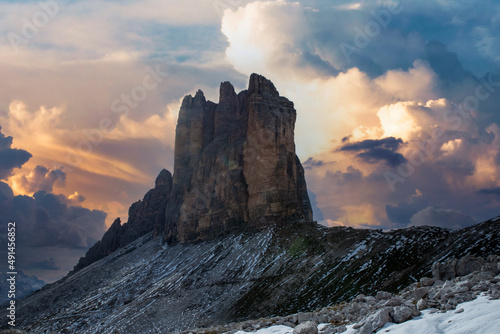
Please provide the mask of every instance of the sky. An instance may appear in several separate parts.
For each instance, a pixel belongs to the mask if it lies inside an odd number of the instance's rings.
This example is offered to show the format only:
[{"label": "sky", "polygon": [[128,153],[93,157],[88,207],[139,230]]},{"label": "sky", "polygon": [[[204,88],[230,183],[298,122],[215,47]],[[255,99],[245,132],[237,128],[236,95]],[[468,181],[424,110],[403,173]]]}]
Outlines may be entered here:
[{"label": "sky", "polygon": [[[18,264],[24,271],[50,282],[64,276],[99,238],[117,216],[126,222],[129,205],[143,197],[163,168],[173,171],[174,133],[181,99],[201,88],[209,100],[217,102],[220,82],[231,81],[238,92],[246,88],[250,73],[259,73],[271,79],[281,94],[294,102],[297,113],[295,136],[297,153],[304,166],[315,219],[325,225],[390,229],[418,225],[433,225],[456,230],[500,215],[500,5],[498,1],[439,1],[215,0],[72,1],[66,0],[0,1],[0,210],[0,223],[5,227],[9,219],[17,222]],[[0,232],[2,252],[5,247],[6,229]]]}]

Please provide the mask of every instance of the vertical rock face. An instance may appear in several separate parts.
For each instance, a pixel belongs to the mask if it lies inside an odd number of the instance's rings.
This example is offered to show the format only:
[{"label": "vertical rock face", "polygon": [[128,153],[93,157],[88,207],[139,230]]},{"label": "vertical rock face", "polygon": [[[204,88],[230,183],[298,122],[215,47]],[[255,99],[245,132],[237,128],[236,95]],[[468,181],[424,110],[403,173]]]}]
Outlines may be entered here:
[{"label": "vertical rock face", "polygon": [[280,96],[272,82],[262,76],[252,74],[248,90],[236,94],[230,82],[222,82],[220,89],[220,97],[218,105],[206,100],[202,92],[198,91],[194,97],[186,96],[180,109],[176,135],[174,175],[171,198],[166,209],[165,239],[170,242],[187,242],[207,240],[235,231],[257,229],[269,224],[291,220],[312,220],[312,212],[307,192],[303,169],[295,153],[294,132],[296,112],[291,101]]}]

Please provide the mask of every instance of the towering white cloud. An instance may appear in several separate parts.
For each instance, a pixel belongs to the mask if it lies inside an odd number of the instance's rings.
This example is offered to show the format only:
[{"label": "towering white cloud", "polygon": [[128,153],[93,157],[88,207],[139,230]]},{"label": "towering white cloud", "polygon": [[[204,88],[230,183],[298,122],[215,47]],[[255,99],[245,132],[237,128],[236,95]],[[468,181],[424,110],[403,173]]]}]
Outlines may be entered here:
[{"label": "towering white cloud", "polygon": [[[365,54],[374,48],[370,66],[357,59],[348,68],[338,59],[341,41],[355,43],[357,36],[346,32],[341,16],[351,15],[353,31],[377,18],[366,13],[368,8],[379,14],[390,9],[363,3],[356,7],[342,7],[333,12],[329,27],[325,27],[325,16],[311,8],[303,6],[299,3],[260,1],[234,11],[226,11],[222,25],[222,31],[228,39],[227,58],[238,71],[247,74],[260,71],[274,81],[281,93],[294,101],[299,114],[296,125],[297,151],[304,161],[309,156],[315,157],[306,173],[310,190],[315,193],[318,206],[327,221],[352,225],[406,226],[413,215],[429,206],[431,202],[440,198],[441,208],[434,208],[440,213],[454,212],[473,197],[477,201],[477,189],[486,188],[486,180],[496,187],[499,182],[485,175],[498,175],[499,169],[495,162],[500,146],[495,142],[497,125],[486,130],[479,125],[480,111],[463,96],[465,89],[474,94],[475,79],[464,71],[456,56],[444,51],[427,56],[425,44],[417,31],[409,31],[401,50],[398,46],[385,44],[402,32],[397,27],[398,13],[389,18],[394,26],[381,27],[379,35],[372,37],[361,51]],[[465,205],[468,222],[473,221],[470,215],[485,217],[471,204]],[[329,40],[331,44],[321,46],[323,35],[338,30],[338,36]],[[443,85],[443,81],[453,77],[464,79]],[[453,86],[463,88],[455,95],[448,90]],[[387,146],[391,139],[401,141],[396,147]],[[443,227],[456,215],[442,215],[446,218]],[[397,68],[400,62],[408,64],[405,69]],[[386,45],[388,50],[381,50],[379,45]],[[398,59],[391,53],[400,51]],[[429,224],[436,224],[435,220],[429,219]]]}]

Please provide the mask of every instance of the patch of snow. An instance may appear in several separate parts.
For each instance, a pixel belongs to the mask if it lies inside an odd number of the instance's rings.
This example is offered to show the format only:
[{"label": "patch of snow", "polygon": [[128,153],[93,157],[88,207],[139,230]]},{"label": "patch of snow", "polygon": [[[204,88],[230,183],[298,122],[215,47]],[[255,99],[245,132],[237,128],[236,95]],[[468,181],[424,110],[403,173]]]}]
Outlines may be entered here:
[{"label": "patch of snow", "polygon": [[[492,300],[487,296],[480,296],[475,300],[459,304],[455,310],[446,311],[446,313],[435,312],[435,309],[430,309],[422,311],[422,315],[400,324],[388,323],[375,334],[406,334],[410,333],[429,334],[468,334],[472,333],[491,334],[497,334],[500,327],[500,300]],[[277,325],[251,332],[238,331],[234,334],[289,334],[293,333],[293,328],[282,325]],[[355,334],[359,332],[359,329],[354,329],[353,324],[346,326],[347,330],[341,333],[346,334]],[[318,324],[318,330],[320,331],[325,329],[330,324]],[[463,309],[463,312],[456,312],[461,309]],[[435,314],[430,312],[434,310]]]},{"label": "patch of snow", "polygon": [[259,334],[288,334],[293,332],[293,328],[286,326],[282,325],[278,325],[276,326],[272,326],[267,328],[261,329],[255,332],[238,331],[234,334],[248,334],[252,333]]},{"label": "patch of snow", "polygon": [[367,249],[366,240],[363,240],[361,243],[357,244],[355,249],[351,250],[345,257],[342,261],[343,262],[347,262],[353,259],[358,259],[364,254]]},{"label": "patch of snow", "polygon": [[491,300],[486,296],[480,296],[473,301],[462,303],[457,306],[456,310],[465,309],[460,313],[455,313],[455,310],[451,310],[444,313],[433,313],[429,310],[422,311],[422,315],[401,324],[386,324],[377,334],[389,333],[394,334],[419,333],[424,334],[442,333],[451,334],[467,334],[471,333],[492,334],[499,333],[500,323],[500,300]]}]

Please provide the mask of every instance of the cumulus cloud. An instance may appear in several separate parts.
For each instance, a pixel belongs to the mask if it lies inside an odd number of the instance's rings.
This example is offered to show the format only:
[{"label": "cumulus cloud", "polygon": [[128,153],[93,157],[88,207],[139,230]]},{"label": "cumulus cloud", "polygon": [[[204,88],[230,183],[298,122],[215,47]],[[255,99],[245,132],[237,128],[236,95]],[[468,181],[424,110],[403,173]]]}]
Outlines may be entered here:
[{"label": "cumulus cloud", "polygon": [[430,206],[421,210],[414,214],[410,219],[410,226],[433,226],[445,228],[458,229],[468,227],[473,225],[477,222],[471,217],[457,210],[451,209],[441,209]]},{"label": "cumulus cloud", "polygon": [[[500,146],[498,126],[500,122],[495,105],[500,99],[497,76],[491,73],[478,80],[484,69],[490,71],[496,67],[487,52],[463,48],[476,42],[471,37],[475,18],[482,17],[485,12],[465,10],[459,5],[452,11],[443,3],[426,4],[402,3],[403,10],[398,12],[380,3],[362,1],[353,6],[343,6],[326,9],[317,1],[308,2],[309,8],[300,3],[258,1],[237,10],[225,12],[221,29],[230,42],[225,54],[236,69],[243,73],[260,72],[272,79],[281,93],[294,101],[297,110],[296,139],[298,156],[309,157],[304,163],[308,185],[316,196],[317,205],[326,221],[357,226],[375,225],[389,227],[406,227],[414,215],[436,203],[440,204],[442,226],[468,223],[462,216],[450,214],[458,210],[478,221],[497,214],[494,196],[487,196],[487,189],[499,186],[499,168]],[[343,43],[354,44],[365,27],[378,23],[381,30],[347,59],[339,46]],[[416,17],[443,28],[440,32],[427,29],[426,24],[409,27],[403,23]],[[380,23],[381,13],[388,13],[386,25]],[[455,30],[456,24],[467,28],[461,31]],[[495,31],[493,23],[486,31]],[[442,25],[443,19],[451,25]],[[453,45],[453,53],[447,45]]]},{"label": "cumulus cloud", "polygon": [[53,189],[55,185],[60,187],[64,187],[66,178],[66,174],[62,170],[58,169],[49,170],[49,169],[41,165],[37,165],[28,175],[19,174],[12,178],[12,182],[17,190],[22,189],[23,193],[32,194],[39,191],[44,191],[50,193]]},{"label": "cumulus cloud", "polygon": [[[47,270],[58,272],[50,275],[65,275],[72,267],[71,263],[59,263],[63,253],[68,251],[75,252],[72,259],[75,263],[81,255],[101,237],[106,228],[105,223],[106,213],[98,210],[91,210],[78,206],[73,206],[74,202],[62,195],[57,195],[43,191],[38,191],[32,196],[19,195],[15,196],[6,183],[0,183],[0,208],[2,212],[0,219],[0,225],[5,226],[11,221],[16,223],[17,244],[19,257],[18,262],[19,267],[34,273],[38,276],[47,279]],[[4,251],[7,247],[5,243],[7,239],[5,232],[0,232],[0,245]],[[52,255],[53,259],[45,258],[40,254],[48,256],[47,250],[59,250]]]},{"label": "cumulus cloud", "polygon": [[[74,263],[68,264],[68,254],[60,255],[68,249],[73,256],[72,262],[76,262],[81,255],[101,237],[105,230],[106,213],[98,210],[90,210],[79,205],[84,198],[78,193],[68,197],[51,193],[55,185],[64,186],[66,177],[65,173],[57,169],[51,170],[38,164],[28,175],[21,174],[12,176],[11,181],[16,186],[16,190],[21,190],[31,196],[15,195],[13,190],[7,183],[0,181],[0,226],[6,227],[9,222],[15,222],[16,228],[17,263],[20,267],[45,279],[48,271],[54,272],[50,280],[66,273]],[[4,156],[11,157],[15,164],[2,162],[2,169],[5,175],[9,175],[14,167],[20,168],[32,155],[25,150],[11,149],[12,137],[5,137],[2,133],[1,142]],[[1,252],[5,253],[7,249],[7,227],[0,232],[0,242]],[[45,250],[50,250],[56,254],[44,254]],[[58,261],[63,258],[62,264]]]},{"label": "cumulus cloud", "polygon": [[24,150],[11,148],[13,140],[13,137],[9,136],[6,137],[1,131],[2,128],[0,126],[0,179],[5,179],[10,176],[15,168],[19,168],[33,156],[30,153]]}]

